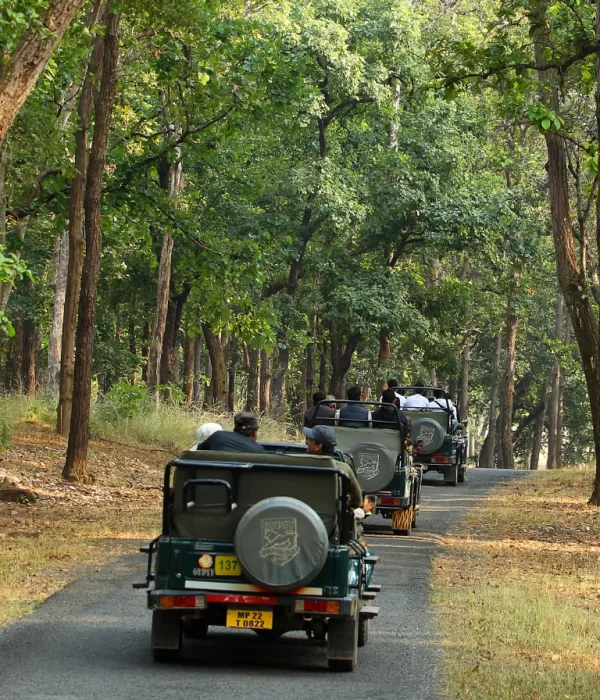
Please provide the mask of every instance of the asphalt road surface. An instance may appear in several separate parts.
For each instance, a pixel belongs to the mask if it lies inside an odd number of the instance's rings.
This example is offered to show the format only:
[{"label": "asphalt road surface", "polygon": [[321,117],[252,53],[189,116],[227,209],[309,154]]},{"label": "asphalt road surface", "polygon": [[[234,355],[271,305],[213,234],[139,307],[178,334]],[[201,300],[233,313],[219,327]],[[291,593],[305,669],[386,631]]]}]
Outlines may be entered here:
[{"label": "asphalt road surface", "polygon": [[427,700],[439,697],[440,653],[437,645],[435,620],[429,604],[430,563],[442,536],[459,516],[481,498],[495,484],[521,475],[508,470],[470,470],[467,483],[456,487],[444,486],[436,473],[426,477],[418,526],[410,538],[391,536],[387,521],[373,515],[366,539],[381,558],[373,580],[383,586],[375,604],[381,607],[380,615],[371,624],[369,645],[359,650],[359,666],[354,673],[338,674],[328,671],[324,644],[306,642],[303,633],[290,633],[277,643],[260,641],[254,633],[212,628],[204,641],[186,641],[183,662],[174,666],[154,664],[149,651],[150,613],[146,610],[144,592],[132,590],[131,582],[143,579],[145,556],[126,557],[74,583],[50,599],[30,617],[0,630],[0,700],[163,700],[195,698],[254,700],[301,700],[349,698]]}]

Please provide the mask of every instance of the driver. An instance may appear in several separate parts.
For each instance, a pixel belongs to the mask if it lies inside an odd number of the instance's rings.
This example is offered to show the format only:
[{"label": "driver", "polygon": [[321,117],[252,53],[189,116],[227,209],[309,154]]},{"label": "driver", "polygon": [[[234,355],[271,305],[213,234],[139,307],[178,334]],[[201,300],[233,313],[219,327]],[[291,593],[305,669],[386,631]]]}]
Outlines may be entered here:
[{"label": "driver", "polygon": [[351,498],[350,505],[354,508],[362,507],[363,501],[362,491],[355,474],[349,465],[336,459],[335,451],[335,447],[337,443],[337,438],[335,430],[328,426],[316,426],[313,428],[304,428],[303,432],[305,436],[309,455],[327,457],[335,459],[335,467],[342,470],[351,478],[350,497]]}]

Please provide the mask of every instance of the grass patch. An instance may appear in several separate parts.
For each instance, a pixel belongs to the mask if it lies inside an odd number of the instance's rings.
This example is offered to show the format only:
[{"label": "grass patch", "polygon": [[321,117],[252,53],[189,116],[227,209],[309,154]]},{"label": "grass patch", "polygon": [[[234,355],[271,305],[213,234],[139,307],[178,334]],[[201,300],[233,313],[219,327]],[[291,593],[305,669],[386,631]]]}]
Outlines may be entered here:
[{"label": "grass patch", "polygon": [[600,697],[600,527],[597,508],[587,506],[593,475],[591,471],[562,470],[555,472],[541,472],[528,479],[500,486],[478,507],[461,520],[447,540],[443,551],[434,561],[434,599],[439,617],[444,648],[446,689],[451,697],[547,699]]}]

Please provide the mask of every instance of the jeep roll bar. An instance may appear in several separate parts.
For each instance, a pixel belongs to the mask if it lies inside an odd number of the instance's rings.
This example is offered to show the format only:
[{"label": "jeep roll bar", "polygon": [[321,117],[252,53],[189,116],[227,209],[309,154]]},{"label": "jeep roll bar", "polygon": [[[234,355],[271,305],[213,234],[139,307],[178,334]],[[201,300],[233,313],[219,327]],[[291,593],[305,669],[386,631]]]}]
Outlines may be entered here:
[{"label": "jeep roll bar", "polygon": [[[397,409],[395,413],[396,423],[391,427],[392,423],[388,421],[372,419],[369,422],[373,425],[378,424],[376,426],[391,429],[398,429],[406,439],[406,432],[400,418],[399,409],[395,405],[378,401],[364,400],[360,400],[324,399],[316,404],[314,416],[309,422],[309,427],[315,427],[315,419],[325,422],[318,424],[336,428],[335,420],[341,419],[329,418],[319,418],[318,413],[319,409],[322,405],[327,406],[340,403],[347,405],[355,404],[364,407],[370,405],[380,408],[386,406],[393,406]],[[347,420],[355,422],[359,422],[360,419],[352,418]]]}]

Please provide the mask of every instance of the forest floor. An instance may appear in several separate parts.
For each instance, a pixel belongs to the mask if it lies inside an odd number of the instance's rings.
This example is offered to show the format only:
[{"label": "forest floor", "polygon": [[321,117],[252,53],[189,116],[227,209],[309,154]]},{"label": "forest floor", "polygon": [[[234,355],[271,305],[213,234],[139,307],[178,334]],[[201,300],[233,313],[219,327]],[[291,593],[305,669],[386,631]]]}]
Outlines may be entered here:
[{"label": "forest floor", "polygon": [[600,521],[597,508],[585,505],[592,488],[592,471],[561,470],[534,474],[531,479],[514,481],[497,487],[487,499],[464,516],[445,539],[443,551],[434,562],[434,598],[441,626],[441,637],[444,649],[446,688],[451,697],[547,699],[600,697]]},{"label": "forest floor", "polygon": [[135,551],[140,541],[155,538],[160,526],[161,485],[164,466],[173,454],[162,448],[140,448],[105,440],[91,441],[89,465],[97,480],[92,486],[73,485],[60,480],[66,449],[66,440],[55,433],[52,426],[35,420],[22,420],[15,425],[8,448],[4,451],[0,460],[0,470],[37,495],[36,502],[14,503],[0,502],[0,624],[28,613],[52,594],[89,569],[98,569],[103,562],[122,553]]}]

